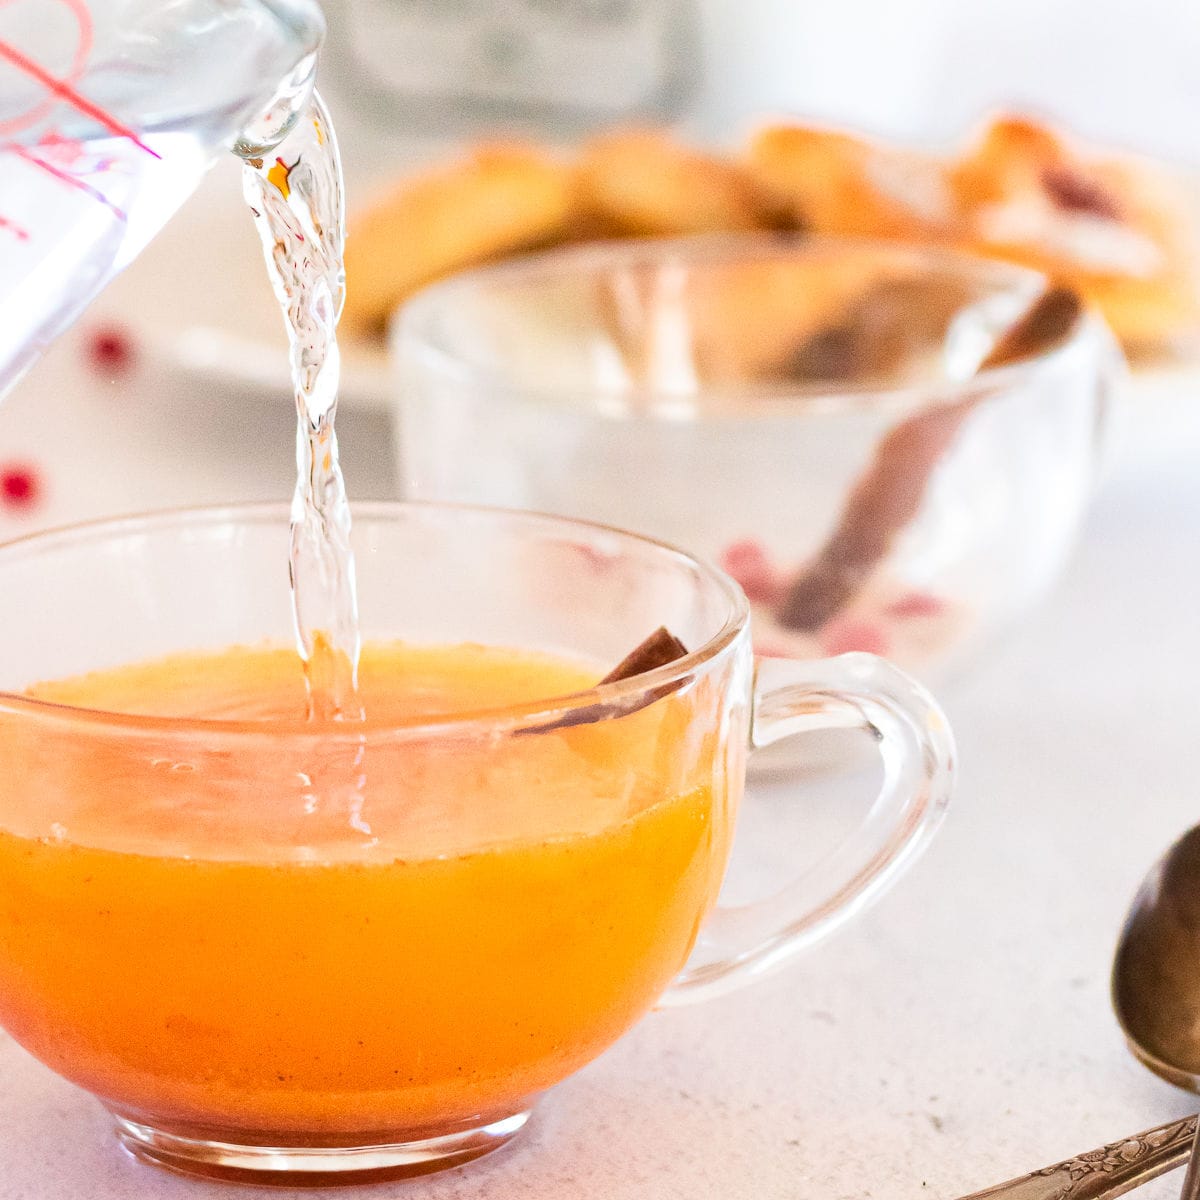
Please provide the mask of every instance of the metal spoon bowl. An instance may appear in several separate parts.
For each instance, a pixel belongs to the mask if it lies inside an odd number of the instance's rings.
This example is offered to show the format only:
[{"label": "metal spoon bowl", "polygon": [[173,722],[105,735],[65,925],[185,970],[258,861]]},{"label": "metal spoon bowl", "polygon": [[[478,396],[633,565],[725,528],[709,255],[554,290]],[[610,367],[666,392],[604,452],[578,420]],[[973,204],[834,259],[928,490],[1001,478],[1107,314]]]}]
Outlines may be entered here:
[{"label": "metal spoon bowl", "polygon": [[1175,843],[1146,878],[1134,900],[1118,942],[1112,973],[1112,999],[1118,1021],[1133,1054],[1159,1076],[1181,1088],[1200,1093],[1200,827],[1196,827]]}]

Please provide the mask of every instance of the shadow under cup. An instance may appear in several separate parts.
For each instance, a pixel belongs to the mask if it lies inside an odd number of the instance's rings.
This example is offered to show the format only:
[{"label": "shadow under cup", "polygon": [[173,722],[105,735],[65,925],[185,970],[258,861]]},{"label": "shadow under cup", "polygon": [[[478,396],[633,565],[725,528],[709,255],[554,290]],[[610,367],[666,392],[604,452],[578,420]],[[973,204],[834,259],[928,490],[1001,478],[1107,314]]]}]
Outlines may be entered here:
[{"label": "shadow under cup", "polygon": [[[518,647],[594,663],[597,679],[661,624],[694,652],[649,674],[565,697],[443,718],[324,724],[115,715],[33,700],[20,693],[34,683],[176,654],[294,639],[286,579],[288,512],[283,505],[156,515],[40,535],[0,548],[0,1024],[41,1061],[103,1101],[128,1148],[164,1165],[225,1178],[308,1182],[410,1173],[459,1163],[501,1144],[523,1126],[535,1098],[600,1053],[658,1001],[712,992],[820,935],[887,882],[936,824],[948,792],[950,745],[934,706],[886,663],[858,663],[863,692],[896,694],[860,703],[823,676],[755,699],[744,597],[722,574],[666,546],[601,527],[527,514],[418,505],[365,505],[356,512],[354,536],[365,641]],[[827,724],[870,724],[885,743],[885,790],[859,840],[860,865],[829,859],[828,870],[851,879],[841,890],[820,872],[763,906],[715,914],[754,720],[773,738]],[[717,934],[684,971],[706,917]]]}]

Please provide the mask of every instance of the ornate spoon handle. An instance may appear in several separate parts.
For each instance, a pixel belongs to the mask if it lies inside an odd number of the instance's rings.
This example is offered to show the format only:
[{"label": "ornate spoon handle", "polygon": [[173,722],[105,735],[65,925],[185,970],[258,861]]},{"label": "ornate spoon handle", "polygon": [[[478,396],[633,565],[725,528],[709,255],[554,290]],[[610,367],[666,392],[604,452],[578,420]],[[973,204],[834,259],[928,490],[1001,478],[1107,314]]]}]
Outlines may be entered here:
[{"label": "ornate spoon handle", "polygon": [[1197,1115],[1153,1128],[1072,1158],[964,1197],[959,1200],[1111,1200],[1183,1164],[1188,1160],[1197,1125]]}]

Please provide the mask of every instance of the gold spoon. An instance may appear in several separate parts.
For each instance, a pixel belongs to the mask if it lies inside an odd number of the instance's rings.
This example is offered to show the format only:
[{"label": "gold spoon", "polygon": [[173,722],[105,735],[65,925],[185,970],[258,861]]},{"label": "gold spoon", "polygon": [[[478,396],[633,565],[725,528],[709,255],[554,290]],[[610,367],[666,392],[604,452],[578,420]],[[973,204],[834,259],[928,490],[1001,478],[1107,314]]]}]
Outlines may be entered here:
[{"label": "gold spoon", "polygon": [[[1186,1090],[1200,1093],[1200,826],[1180,838],[1148,874],[1135,898],[1118,942],[1112,973],[1112,999],[1117,1018],[1133,1054],[1160,1077]],[[1182,1192],[1183,1200],[1200,1200],[1200,1139],[1192,1153]]]},{"label": "gold spoon", "polygon": [[1193,1116],[1162,1125],[964,1197],[959,1200],[1111,1200],[1181,1165],[1188,1158],[1196,1133],[1197,1117]]},{"label": "gold spoon", "polygon": [[1134,1055],[1158,1075],[1181,1088],[1200,1093],[1200,825],[1179,839],[1149,873],[1135,898],[1118,941],[1112,972],[1112,999],[1118,1021]]}]

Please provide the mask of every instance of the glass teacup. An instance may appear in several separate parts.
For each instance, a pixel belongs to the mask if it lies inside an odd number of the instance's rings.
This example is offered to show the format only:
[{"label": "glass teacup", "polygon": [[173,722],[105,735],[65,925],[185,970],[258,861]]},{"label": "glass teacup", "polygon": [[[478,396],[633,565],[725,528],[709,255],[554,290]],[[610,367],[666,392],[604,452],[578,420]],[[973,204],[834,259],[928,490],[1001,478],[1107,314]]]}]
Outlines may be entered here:
[{"label": "glass teacup", "polygon": [[[27,695],[30,686],[178,655],[176,670],[203,675],[205,657],[292,643],[291,614],[284,582],[288,509],[262,506],[161,514],[76,527],[0,546],[0,1023],[43,1063],[101,1099],[133,1153],[185,1171],[242,1180],[305,1182],[405,1174],[460,1163],[506,1142],[524,1125],[537,1098],[605,1049],[653,1006],[699,1000],[738,985],[821,938],[892,882],[936,828],[951,792],[953,742],[935,702],[896,668],[866,654],[786,667],[782,685],[756,692],[744,594],[724,574],[666,545],[594,524],[498,510],[383,503],[359,508],[355,528],[364,639],[485,656],[507,646],[597,665],[592,680],[662,624],[686,644],[687,656],[629,679],[503,704],[415,716],[368,709],[364,723],[100,711],[71,702],[71,685]],[[749,752],[795,734],[832,727],[865,727],[879,740],[884,786],[854,837],[769,899],[733,909],[718,904]]]},{"label": "glass teacup", "polygon": [[[833,238],[730,235],[586,244],[478,268],[432,285],[402,307],[393,326],[400,478],[408,498],[521,507],[616,524],[685,545],[718,562],[740,582],[753,604],[756,647],[766,657],[821,658],[852,649],[882,654],[925,680],[947,678],[1014,625],[1055,580],[1074,545],[1094,486],[1118,353],[1100,318],[1087,313],[1061,344],[1052,340],[1012,365],[980,371],[981,360],[1048,287],[1037,272],[942,249]],[[802,585],[813,567],[841,556],[852,562],[856,584],[814,611]],[[865,521],[855,497],[871,486],[905,515],[895,529]],[[881,451],[898,436],[906,453],[885,469]],[[846,542],[876,550],[847,554]]]}]

